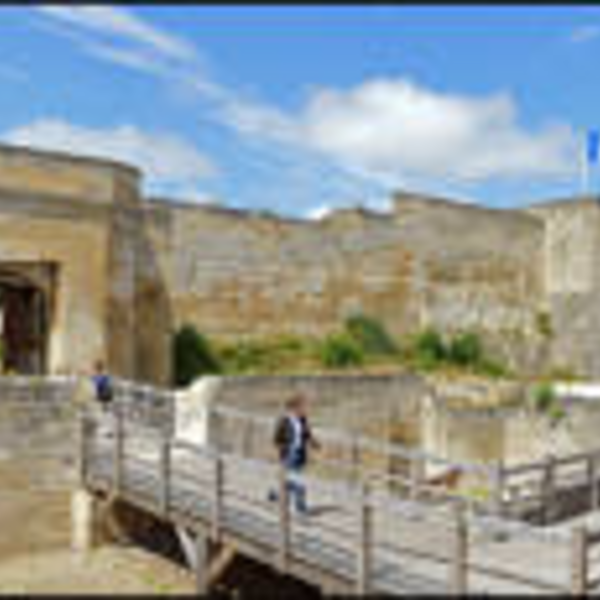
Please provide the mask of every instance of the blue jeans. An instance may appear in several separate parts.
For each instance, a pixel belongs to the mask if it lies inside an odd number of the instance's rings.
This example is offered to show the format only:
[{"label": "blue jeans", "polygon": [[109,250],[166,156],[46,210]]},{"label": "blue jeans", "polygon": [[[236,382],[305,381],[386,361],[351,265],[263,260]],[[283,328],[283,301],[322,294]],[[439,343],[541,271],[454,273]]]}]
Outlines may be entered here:
[{"label": "blue jeans", "polygon": [[304,466],[304,463],[298,460],[297,456],[292,454],[284,459],[284,465],[290,476],[286,481],[286,485],[289,498],[293,502],[295,509],[299,512],[307,512],[306,497],[306,492],[305,485],[296,479],[296,475],[300,474]]}]

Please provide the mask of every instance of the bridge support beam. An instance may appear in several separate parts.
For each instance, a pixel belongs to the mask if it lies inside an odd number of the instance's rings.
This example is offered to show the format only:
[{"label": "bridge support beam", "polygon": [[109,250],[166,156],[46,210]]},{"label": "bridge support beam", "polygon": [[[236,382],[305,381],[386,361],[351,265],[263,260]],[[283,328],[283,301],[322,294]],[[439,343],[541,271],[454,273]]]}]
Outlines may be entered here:
[{"label": "bridge support beam", "polygon": [[207,593],[235,556],[235,549],[230,546],[217,543],[211,537],[209,528],[198,528],[194,533],[182,527],[176,527],[176,532],[188,564],[195,575],[196,591],[201,594]]},{"label": "bridge support beam", "polygon": [[210,584],[209,571],[212,551],[210,538],[204,531],[200,530],[197,533],[195,543],[195,558],[194,562],[195,572],[196,592],[200,594],[206,594],[210,588]]},{"label": "bridge support beam", "polygon": [[92,494],[84,489],[78,489],[73,492],[71,500],[71,541],[72,549],[77,552],[84,553],[90,551],[94,546],[100,542],[100,537],[98,513],[98,499]]}]

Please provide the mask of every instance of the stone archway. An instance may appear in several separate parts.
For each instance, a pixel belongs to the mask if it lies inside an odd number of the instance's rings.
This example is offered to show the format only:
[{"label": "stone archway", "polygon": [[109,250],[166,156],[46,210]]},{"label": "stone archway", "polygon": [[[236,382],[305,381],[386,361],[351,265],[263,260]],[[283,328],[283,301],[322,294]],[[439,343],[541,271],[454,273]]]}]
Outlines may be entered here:
[{"label": "stone archway", "polygon": [[37,264],[28,265],[0,263],[0,364],[3,372],[22,374],[44,374],[47,370],[47,358],[54,283],[54,269],[53,265]]}]

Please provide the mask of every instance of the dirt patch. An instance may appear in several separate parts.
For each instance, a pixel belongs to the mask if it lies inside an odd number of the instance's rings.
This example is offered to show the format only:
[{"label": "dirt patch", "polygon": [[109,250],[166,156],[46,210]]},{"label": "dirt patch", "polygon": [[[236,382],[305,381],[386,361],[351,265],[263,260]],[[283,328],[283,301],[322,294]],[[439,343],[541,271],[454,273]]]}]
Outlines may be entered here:
[{"label": "dirt patch", "polygon": [[100,594],[159,594],[194,593],[194,582],[191,573],[173,563],[134,547],[104,546],[84,555],[80,555],[67,550],[62,550],[21,556],[0,562],[0,594],[42,593],[65,594],[89,593]]},{"label": "dirt patch", "polygon": [[33,468],[31,464],[15,460],[9,463],[0,460],[0,523],[2,527],[2,534],[0,538],[0,561],[23,554],[67,547],[69,543],[70,517],[70,495],[67,489],[50,489],[48,485],[32,477]]}]

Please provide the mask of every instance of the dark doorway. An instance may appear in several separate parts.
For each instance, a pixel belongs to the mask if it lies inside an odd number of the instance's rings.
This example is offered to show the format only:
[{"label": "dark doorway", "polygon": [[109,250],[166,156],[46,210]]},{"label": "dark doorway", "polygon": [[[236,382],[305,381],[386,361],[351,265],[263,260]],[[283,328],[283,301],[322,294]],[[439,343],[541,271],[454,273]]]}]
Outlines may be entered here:
[{"label": "dark doorway", "polygon": [[47,368],[47,354],[49,323],[49,304],[48,291],[33,278],[29,278],[22,270],[8,269],[0,265],[0,356],[2,372],[28,375],[45,373]]}]

